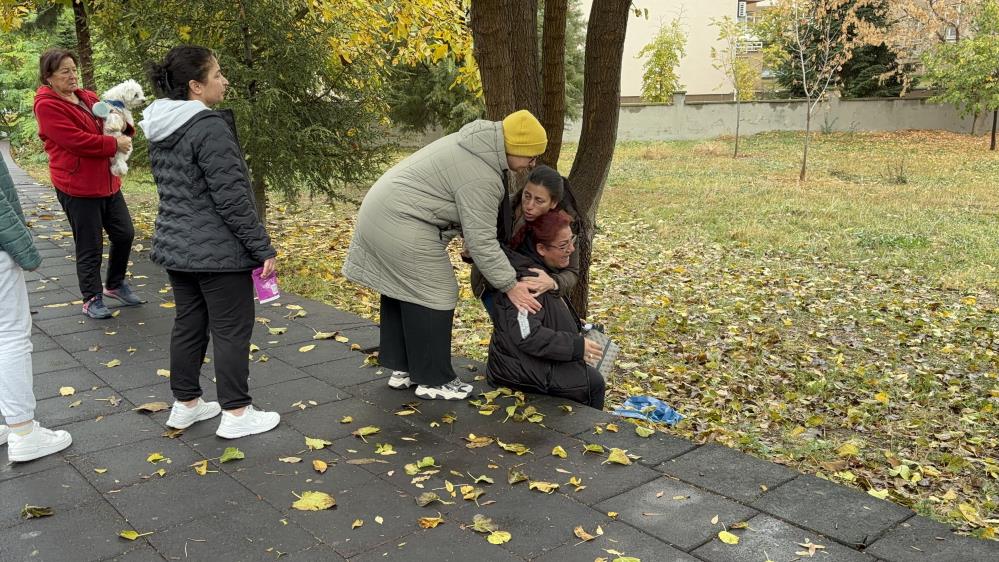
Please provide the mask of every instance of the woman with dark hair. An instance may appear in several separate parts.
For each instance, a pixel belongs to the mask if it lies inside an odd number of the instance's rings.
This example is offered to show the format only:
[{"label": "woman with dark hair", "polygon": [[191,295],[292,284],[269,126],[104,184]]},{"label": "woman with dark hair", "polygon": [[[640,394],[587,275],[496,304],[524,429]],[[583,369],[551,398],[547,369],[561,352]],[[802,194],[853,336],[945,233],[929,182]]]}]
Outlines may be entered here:
[{"label": "woman with dark hair", "polygon": [[[517,309],[504,294],[496,295],[493,314],[494,328],[490,343],[487,365],[487,379],[491,384],[569,399],[599,409],[604,406],[605,380],[594,367],[602,356],[601,346],[582,336],[582,323],[567,297],[552,291],[546,291],[537,296],[543,307],[534,313]],[[531,246],[521,246],[521,252],[510,252],[510,258],[519,278],[533,275],[539,269],[552,277],[569,266],[571,256],[575,251],[576,236],[571,229],[572,217],[563,210],[552,210],[527,223],[525,239],[531,240]]]},{"label": "woman with dark hair", "polygon": [[[575,201],[566,179],[555,170],[545,165],[539,165],[531,171],[524,188],[512,198],[515,203],[513,229],[504,240],[508,247],[518,251],[525,240],[526,226],[542,215],[554,209],[563,209],[574,219],[578,218]],[[540,293],[551,291],[559,295],[570,295],[578,280],[579,262],[578,251],[573,250],[568,267],[549,275],[541,269],[534,269],[535,276],[523,278],[533,293]],[[495,294],[495,290],[488,284],[474,264],[470,275],[473,293],[482,300],[484,306],[491,316]]]},{"label": "woman with dark hair", "polygon": [[[162,63],[150,65],[149,76],[159,98],[146,108],[140,124],[150,142],[150,161],[160,200],[152,244],[151,260],[167,269],[176,304],[176,316],[170,344],[171,389],[175,398],[167,426],[180,429],[223,413],[216,435],[231,439],[269,431],[278,425],[281,415],[254,409],[248,390],[248,352],[255,315],[251,271],[263,264],[262,278],[274,275],[277,255],[256,212],[248,172],[238,141],[232,112],[209,108],[223,101],[227,84],[214,53],[202,46],[173,47]],[[210,336],[214,347],[215,369],[219,402],[203,402],[199,374]]]},{"label": "woman with dark hair", "polygon": [[[64,49],[51,49],[40,55],[40,86],[36,91],[34,111],[39,127],[39,134],[49,158],[50,177],[60,203],[67,216],[74,238],[78,281],[83,300],[83,313],[94,319],[110,318],[112,314],[103,303],[103,296],[112,297],[128,307],[143,303],[132,291],[125,279],[134,231],[131,217],[121,190],[121,180],[110,172],[110,160],[116,153],[131,150],[133,130],[129,125],[125,136],[117,137],[103,134],[103,121],[92,113],[92,106],[99,101],[95,93],[78,87],[76,54]],[[110,243],[107,277],[103,287],[100,278],[103,248],[103,231],[107,232]]]}]

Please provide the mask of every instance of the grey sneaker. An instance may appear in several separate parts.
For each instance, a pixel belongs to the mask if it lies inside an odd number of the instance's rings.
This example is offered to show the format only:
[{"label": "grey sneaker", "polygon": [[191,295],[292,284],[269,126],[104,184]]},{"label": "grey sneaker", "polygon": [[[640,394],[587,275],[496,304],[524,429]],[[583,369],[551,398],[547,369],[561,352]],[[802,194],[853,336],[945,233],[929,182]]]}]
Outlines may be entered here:
[{"label": "grey sneaker", "polygon": [[443,385],[434,387],[423,385],[419,385],[415,392],[416,396],[425,399],[461,400],[467,398],[471,393],[473,389],[472,385],[463,382],[457,377],[450,382]]},{"label": "grey sneaker", "polygon": [[82,310],[89,317],[95,319],[105,319],[113,317],[111,311],[107,308],[103,302],[102,295],[96,295],[84,303]]},{"label": "grey sneaker", "polygon": [[126,282],[123,282],[117,289],[109,289],[105,288],[103,292],[105,296],[113,298],[121,302],[126,306],[133,306],[143,304],[144,301],[137,297]]},{"label": "grey sneaker", "polygon": [[409,389],[413,384],[409,376],[409,373],[404,371],[393,371],[393,372],[388,381],[388,386],[394,389]]}]

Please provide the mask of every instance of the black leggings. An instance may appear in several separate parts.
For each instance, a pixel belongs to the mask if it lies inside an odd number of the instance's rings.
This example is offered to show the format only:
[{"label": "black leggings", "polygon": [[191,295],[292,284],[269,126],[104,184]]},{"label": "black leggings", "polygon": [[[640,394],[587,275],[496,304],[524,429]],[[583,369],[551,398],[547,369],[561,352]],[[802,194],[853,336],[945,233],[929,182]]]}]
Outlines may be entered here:
[{"label": "black leggings", "polygon": [[92,198],[71,196],[57,190],[57,197],[66,214],[74,237],[78,283],[84,302],[103,293],[100,275],[103,249],[103,231],[107,232],[110,243],[107,277],[104,287],[111,289],[119,288],[125,277],[132,243],[134,238],[134,226],[124,198],[120,190],[111,196]]},{"label": "black leggings", "polygon": [[451,363],[451,341],[454,310],[436,310],[382,295],[380,303],[380,335],[379,364],[391,369],[408,372],[411,381],[419,385],[440,386],[457,378]]}]

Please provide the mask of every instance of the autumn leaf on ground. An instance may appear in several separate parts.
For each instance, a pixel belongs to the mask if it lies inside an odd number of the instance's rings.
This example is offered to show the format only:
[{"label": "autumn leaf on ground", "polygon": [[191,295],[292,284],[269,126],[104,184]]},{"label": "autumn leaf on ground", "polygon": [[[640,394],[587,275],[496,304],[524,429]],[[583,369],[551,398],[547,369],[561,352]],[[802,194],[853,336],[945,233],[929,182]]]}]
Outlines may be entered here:
[{"label": "autumn leaf on ground", "polygon": [[844,457],[857,456],[860,451],[858,446],[853,443],[848,442],[839,447],[836,451],[839,456]]},{"label": "autumn leaf on ground", "polygon": [[315,491],[304,491],[301,496],[294,494],[298,499],[292,503],[292,508],[303,511],[318,511],[333,508],[336,504],[335,499],[327,493]]},{"label": "autumn leaf on ground", "polygon": [[529,448],[522,444],[516,443],[512,443],[508,444],[498,440],[496,442],[500,447],[509,452],[515,453],[516,455],[521,456],[531,451]]},{"label": "autumn leaf on ground", "polygon": [[328,468],[328,464],[324,461],[316,459],[311,462],[315,471],[321,474],[325,473]]},{"label": "autumn leaf on ground", "polygon": [[614,463],[624,465],[631,465],[632,461],[624,450],[616,448],[612,448],[605,463]]},{"label": "autumn leaf on ground", "polygon": [[133,411],[137,411],[148,412],[152,413],[161,411],[170,408],[168,404],[164,402],[151,402],[142,404],[133,409]]},{"label": "autumn leaf on ground", "polygon": [[345,416],[340,419],[340,423],[343,424],[348,424],[353,422],[353,420],[352,416]]},{"label": "autumn leaf on ground", "polygon": [[147,536],[153,534],[153,532],[140,533],[136,531],[132,530],[122,530],[118,536],[125,539],[130,541],[134,541],[140,537]]},{"label": "autumn leaf on ground", "polygon": [[171,459],[165,458],[161,453],[155,452],[157,453],[152,453],[148,455],[146,461],[150,463],[155,464],[162,461],[168,461]]},{"label": "autumn leaf on ground", "polygon": [[288,329],[287,327],[268,327],[268,331],[270,335],[281,335],[286,333]]},{"label": "autumn leaf on ground", "polygon": [[739,537],[728,531],[724,530],[718,533],[718,538],[724,543],[732,545],[735,545],[739,543]]},{"label": "autumn leaf on ground", "polygon": [[493,523],[491,519],[481,514],[475,514],[473,517],[472,529],[477,532],[482,533],[490,533],[498,530],[498,526]]},{"label": "autumn leaf on ground", "polygon": [[305,444],[309,450],[319,450],[323,448],[328,445],[332,445],[332,442],[324,439],[318,438],[305,437]]},{"label": "autumn leaf on ground", "polygon": [[496,545],[503,544],[511,540],[512,536],[509,532],[503,531],[492,531],[487,537],[487,541],[492,544]]},{"label": "autumn leaf on ground", "polygon": [[74,395],[76,391],[74,387],[70,386],[64,386],[59,389],[59,394],[62,396],[69,396]]},{"label": "autumn leaf on ground", "polygon": [[547,494],[550,494],[554,492],[559,488],[559,484],[550,482],[540,481],[530,481],[528,485],[529,490],[537,490]]},{"label": "autumn leaf on ground", "polygon": [[292,464],[299,463],[303,461],[300,457],[292,456],[288,456],[286,457],[281,457],[277,459],[281,462]]},{"label": "autumn leaf on ground", "polygon": [[117,359],[114,359],[106,363],[103,363],[104,366],[108,368],[113,368],[118,366],[121,365],[121,361]]},{"label": "autumn leaf on ground", "polygon": [[446,504],[439,496],[436,492],[424,492],[419,495],[416,499],[417,506],[424,507],[435,501],[439,501]]},{"label": "autumn leaf on ground", "polygon": [[302,353],[304,353],[312,351],[317,346],[314,344],[307,344],[309,345],[301,346],[298,351]]},{"label": "autumn leaf on ground", "polygon": [[467,448],[478,448],[487,446],[493,442],[493,438],[486,436],[477,436],[474,434],[470,434],[465,438],[468,442],[466,445]]},{"label": "autumn leaf on ground", "polygon": [[366,426],[354,431],[351,434],[362,439],[366,441],[364,437],[376,434],[380,431],[380,428],[375,426]]},{"label": "autumn leaf on ground", "polygon": [[245,458],[245,454],[237,448],[233,447],[227,447],[219,458],[219,463],[224,463]]},{"label": "autumn leaf on ground", "polygon": [[478,498],[485,494],[485,490],[484,489],[469,485],[464,485],[459,488],[460,493],[461,493],[464,500],[473,501],[477,501]]},{"label": "autumn leaf on ground", "polygon": [[598,444],[586,444],[584,447],[584,454],[590,452],[588,453],[604,454],[605,452],[604,447]]},{"label": "autumn leaf on ground", "polygon": [[387,443],[381,443],[376,446],[375,454],[384,455],[393,455],[397,454],[392,445]]},{"label": "autumn leaf on ground", "polygon": [[205,476],[207,474],[208,460],[203,460],[195,463],[189,466],[193,467],[196,473],[201,476]]},{"label": "autumn leaf on ground", "polygon": [[98,474],[103,474],[107,473],[108,469],[106,468],[94,468],[94,472]]},{"label": "autumn leaf on ground", "polygon": [[54,510],[50,507],[26,505],[21,509],[21,516],[25,519],[40,518],[54,515]]},{"label": "autumn leaf on ground", "polygon": [[382,525],[384,520],[383,521],[383,517],[379,515],[378,515],[374,517],[374,520],[377,524]]},{"label": "autumn leaf on ground", "polygon": [[184,429],[169,428],[160,435],[171,439],[175,439],[184,433]]},{"label": "autumn leaf on ground", "polygon": [[555,446],[550,454],[564,459],[568,456],[566,451],[560,446]]},{"label": "autumn leaf on ground", "polygon": [[647,428],[642,426],[636,425],[635,430],[636,434],[640,437],[647,438],[654,434],[655,430]]},{"label": "autumn leaf on ground", "polygon": [[596,535],[591,535],[580,525],[575,528],[573,532],[575,536],[585,542],[593,540],[598,536],[601,536],[603,533],[602,527],[598,526],[595,531]]},{"label": "autumn leaf on ground", "polygon": [[801,556],[813,557],[819,549],[820,550],[827,548],[823,545],[816,544],[809,540],[804,543],[796,543],[800,546],[808,550],[803,551],[799,551],[795,552],[796,555]]},{"label": "autumn leaf on ground", "polygon": [[337,334],[337,332],[325,332],[319,331],[314,334],[313,339],[316,340],[326,340],[334,338]]},{"label": "autumn leaf on ground", "polygon": [[82,401],[80,399],[69,404],[68,407],[71,408],[77,407],[82,404]]},{"label": "autumn leaf on ground", "polygon": [[508,473],[508,484],[512,485],[528,480],[528,476],[523,472],[519,470],[515,469],[511,469]]},{"label": "autumn leaf on ground", "polygon": [[355,529],[360,527],[363,526],[363,522],[364,523],[362,519],[355,519],[351,525],[351,529]]},{"label": "autumn leaf on ground", "polygon": [[436,528],[440,524],[444,522],[443,516],[439,512],[437,517],[422,517],[418,519],[418,523],[421,528],[425,529],[432,528]]},{"label": "autumn leaf on ground", "polygon": [[170,370],[160,368],[162,369],[157,369],[156,374],[158,376],[160,376],[166,378],[170,378],[171,374]]},{"label": "autumn leaf on ground", "polygon": [[[494,479],[486,475],[481,475],[477,477],[473,477],[475,484],[482,483],[484,482],[490,484],[494,484]],[[469,476],[473,476],[470,473]]]}]

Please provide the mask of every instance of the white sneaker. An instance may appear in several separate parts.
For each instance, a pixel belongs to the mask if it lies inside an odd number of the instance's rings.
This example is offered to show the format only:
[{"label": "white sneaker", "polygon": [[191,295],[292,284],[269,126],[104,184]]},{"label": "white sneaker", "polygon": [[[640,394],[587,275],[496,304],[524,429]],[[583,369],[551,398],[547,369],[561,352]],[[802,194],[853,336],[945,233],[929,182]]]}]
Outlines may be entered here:
[{"label": "white sneaker", "polygon": [[25,462],[37,459],[64,450],[72,444],[72,437],[68,432],[60,430],[50,430],[40,426],[37,421],[33,421],[33,431],[23,438],[11,431],[8,437],[8,457],[11,462]]},{"label": "white sneaker", "polygon": [[172,428],[179,429],[185,429],[198,422],[210,419],[216,416],[221,412],[221,408],[218,402],[206,402],[199,397],[197,404],[192,408],[187,407],[179,401],[175,401],[172,407],[171,412],[166,425]]},{"label": "white sneaker", "polygon": [[389,386],[394,389],[409,389],[413,384],[409,376],[409,373],[404,371],[393,371],[388,381]]},{"label": "white sneaker", "polygon": [[0,424],[0,445],[7,443],[8,437],[10,433],[10,429],[5,425]]},{"label": "white sneaker", "polygon": [[263,433],[275,428],[280,423],[280,414],[276,412],[269,412],[256,410],[251,405],[246,407],[243,415],[237,416],[227,412],[223,412],[221,422],[215,435],[228,439],[233,439],[255,434]]},{"label": "white sneaker", "polygon": [[472,385],[463,382],[457,377],[450,382],[440,386],[430,387],[432,386],[419,385],[414,393],[419,397],[425,399],[461,400],[467,398],[471,393],[473,389]]}]

